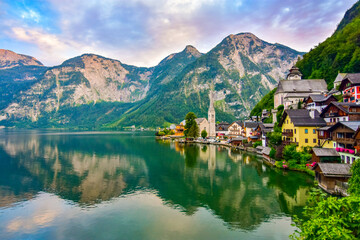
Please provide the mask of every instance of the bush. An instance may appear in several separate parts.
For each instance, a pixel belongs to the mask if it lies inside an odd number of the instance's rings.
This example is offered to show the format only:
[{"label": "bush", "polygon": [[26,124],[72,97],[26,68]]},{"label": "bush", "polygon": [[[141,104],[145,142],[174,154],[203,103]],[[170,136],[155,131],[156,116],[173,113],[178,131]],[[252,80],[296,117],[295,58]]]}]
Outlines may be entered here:
[{"label": "bush", "polygon": [[201,135],[202,138],[206,138],[207,136],[208,135],[206,130],[204,130],[206,129],[202,130]]},{"label": "bush", "polygon": [[257,141],[253,143],[253,147],[256,148],[258,146],[262,146],[262,141]]}]

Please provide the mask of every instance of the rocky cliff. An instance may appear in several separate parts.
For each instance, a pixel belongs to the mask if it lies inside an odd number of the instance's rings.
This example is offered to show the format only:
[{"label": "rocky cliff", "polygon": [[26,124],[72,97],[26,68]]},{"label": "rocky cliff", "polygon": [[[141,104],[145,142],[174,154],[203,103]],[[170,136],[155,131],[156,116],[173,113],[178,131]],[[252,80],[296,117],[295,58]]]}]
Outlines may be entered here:
[{"label": "rocky cliff", "polygon": [[169,55],[156,66],[151,68],[141,68],[124,64],[119,61],[91,54],[87,54],[67,60],[60,65],[47,69],[26,91],[22,91],[0,114],[1,124],[10,125],[16,125],[20,122],[36,126],[59,127],[70,127],[76,125],[87,126],[89,119],[95,123],[94,127],[117,127],[130,125],[157,126],[169,122],[180,122],[187,112],[192,111],[199,116],[206,116],[208,105],[208,92],[211,84],[215,85],[215,103],[218,119],[229,121],[247,116],[258,100],[276,85],[277,81],[284,77],[289,67],[303,54],[280,44],[271,44],[261,40],[251,33],[244,33],[229,36],[205,55],[192,46],[188,46],[181,52]]}]

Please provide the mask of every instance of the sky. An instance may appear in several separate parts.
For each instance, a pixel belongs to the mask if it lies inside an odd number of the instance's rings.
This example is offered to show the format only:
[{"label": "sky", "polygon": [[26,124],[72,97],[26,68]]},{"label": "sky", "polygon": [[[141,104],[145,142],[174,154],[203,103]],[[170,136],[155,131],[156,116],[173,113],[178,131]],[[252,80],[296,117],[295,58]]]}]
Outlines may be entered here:
[{"label": "sky", "polygon": [[45,65],[50,66],[58,65],[67,59],[86,53],[92,53],[119,60],[124,63],[139,66],[149,67],[157,65],[162,59],[172,53],[181,51],[188,45],[192,45],[205,54],[223,40],[226,36],[243,32],[251,32],[261,39],[271,43],[280,43],[297,50],[306,52],[323,41],[332,34],[346,12],[356,1],[352,0],[318,0],[314,1],[304,0],[83,0],[0,0],[0,48],[35,57]]}]

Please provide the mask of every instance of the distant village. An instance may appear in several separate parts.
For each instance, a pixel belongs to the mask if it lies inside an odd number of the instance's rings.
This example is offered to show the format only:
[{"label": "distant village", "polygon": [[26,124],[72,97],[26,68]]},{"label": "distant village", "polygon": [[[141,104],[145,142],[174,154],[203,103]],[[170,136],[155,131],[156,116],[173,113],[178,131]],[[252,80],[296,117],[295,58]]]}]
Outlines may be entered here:
[{"label": "distant village", "polygon": [[[190,142],[215,143],[252,151],[263,156],[265,160],[274,165],[278,162],[282,162],[284,169],[288,167],[282,157],[283,152],[287,145],[292,145],[298,151],[307,151],[311,156],[306,165],[307,170],[312,172],[320,187],[329,193],[346,195],[347,181],[351,177],[350,168],[352,163],[360,158],[360,73],[339,73],[334,82],[334,88],[328,91],[325,79],[302,79],[302,75],[298,68],[293,66],[285,79],[279,81],[274,97],[274,109],[269,110],[263,109],[261,116],[253,116],[248,120],[229,123],[225,122],[216,123],[213,96],[213,91],[210,92],[210,104],[207,118],[196,118],[200,133],[206,132],[206,138],[187,138],[179,141]],[[186,123],[184,119],[179,125],[170,125],[170,137],[183,139]],[[270,139],[275,131],[280,140],[276,143]]]}]

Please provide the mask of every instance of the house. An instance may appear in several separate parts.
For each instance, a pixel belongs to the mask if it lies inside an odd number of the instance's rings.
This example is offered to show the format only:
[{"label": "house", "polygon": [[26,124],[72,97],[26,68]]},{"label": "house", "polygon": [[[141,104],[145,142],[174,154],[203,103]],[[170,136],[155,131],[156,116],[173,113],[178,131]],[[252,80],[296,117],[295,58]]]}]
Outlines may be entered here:
[{"label": "house", "polygon": [[206,118],[198,118],[197,117],[196,122],[199,128],[199,132],[201,135],[201,133],[204,129],[209,135],[209,123]]},{"label": "house", "polygon": [[351,121],[347,122],[339,122],[332,126],[329,130],[331,132],[331,136],[332,140],[336,143],[335,147],[336,151],[338,151],[341,157],[343,163],[352,164],[355,160],[359,159],[359,157],[355,148],[355,134],[357,131],[360,125],[360,121]]},{"label": "house", "polygon": [[249,121],[245,121],[243,124],[244,131],[243,132],[243,136],[248,138],[252,136],[256,136],[255,135],[253,132],[255,131],[259,124],[258,122]]},{"label": "house", "polygon": [[226,122],[222,122],[218,124],[216,124],[216,135],[219,136],[227,136],[229,133],[228,129],[230,125],[230,124]]},{"label": "house", "polygon": [[314,109],[321,113],[324,108],[332,102],[337,102],[337,100],[333,95],[311,94],[306,98],[304,100],[305,104],[305,108],[309,110]]},{"label": "house", "polygon": [[298,68],[294,66],[290,69],[290,72],[285,80],[280,80],[278,84],[277,89],[274,95],[274,110],[280,105],[284,105],[285,109],[293,108],[297,108],[298,102],[303,100],[304,98],[309,97],[310,94],[323,94],[327,93],[327,85],[324,79],[302,79],[302,75]]},{"label": "house", "polygon": [[245,137],[239,136],[240,137],[233,138],[228,142],[233,146],[242,146],[244,145],[244,141],[247,140]]},{"label": "house", "polygon": [[262,120],[267,118],[270,117],[271,113],[266,109],[263,109],[262,112],[261,118]]},{"label": "house", "polygon": [[262,142],[262,145],[263,147],[267,146],[267,133],[272,132],[274,128],[274,123],[259,123],[259,124],[256,130],[258,132],[260,132],[260,138]]},{"label": "house", "polygon": [[341,121],[359,121],[360,119],[360,105],[353,103],[336,102],[332,102],[325,108],[324,108],[320,115],[320,117],[324,118],[324,119],[328,125],[333,125]]},{"label": "house", "polygon": [[338,182],[343,183],[348,181],[348,180],[351,176],[350,169],[350,165],[346,164],[336,163],[318,163],[312,168],[315,172],[315,180],[319,181],[318,182],[318,185],[327,192],[331,194],[335,194],[336,193],[335,189]]},{"label": "house", "polygon": [[339,87],[342,81],[345,77],[347,74],[348,73],[338,73],[338,74],[334,81],[334,88],[337,89],[338,85]]},{"label": "house", "polygon": [[299,148],[307,146],[313,147],[318,145],[318,139],[316,130],[321,127],[326,126],[326,122],[321,118],[317,110],[297,109],[288,109],[285,110],[280,122],[279,125],[282,129],[283,143],[286,144],[296,144]]},{"label": "house", "polygon": [[240,121],[236,121],[232,123],[231,123],[228,128],[228,134],[231,138],[232,137],[242,136],[244,131],[243,127],[243,123]]},{"label": "house", "polygon": [[318,139],[318,146],[320,146],[324,148],[336,148],[336,142],[332,141],[331,134],[332,133],[328,130],[331,128],[331,125],[326,125],[328,126],[322,127],[317,129]]},{"label": "house", "polygon": [[359,101],[360,97],[360,73],[348,73],[341,82],[339,89],[342,92],[344,101],[346,103],[355,103]]},{"label": "house", "polygon": [[312,154],[312,162],[318,162],[324,163],[322,162],[329,163],[340,163],[341,161],[340,155],[335,149],[331,148],[312,148],[311,152]]}]

